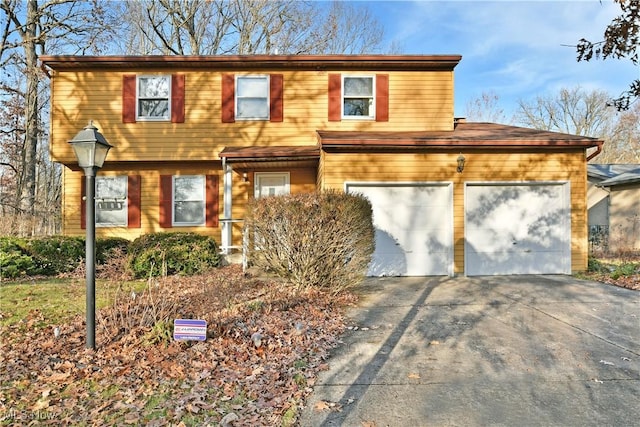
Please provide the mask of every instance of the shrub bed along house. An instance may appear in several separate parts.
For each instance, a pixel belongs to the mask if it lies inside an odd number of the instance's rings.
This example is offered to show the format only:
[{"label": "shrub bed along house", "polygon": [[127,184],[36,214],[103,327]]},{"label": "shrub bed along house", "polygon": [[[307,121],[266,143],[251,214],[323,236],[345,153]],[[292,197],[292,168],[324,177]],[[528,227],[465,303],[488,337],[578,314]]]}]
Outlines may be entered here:
[{"label": "shrub bed along house", "polygon": [[[220,260],[217,244],[213,238],[192,233],[154,233],[140,237],[132,242],[122,238],[100,238],[96,240],[96,258],[98,269],[110,263],[121,275],[129,271],[135,278],[174,274],[195,274],[203,272],[210,268],[219,266]],[[51,276],[72,273],[83,266],[85,254],[85,240],[79,237],[59,236],[28,239],[11,237],[0,237],[0,279],[13,279],[25,276],[36,276],[40,275]]]},{"label": "shrub bed along house", "polygon": [[201,273],[212,267],[218,267],[220,263],[220,256],[217,243],[213,238],[195,233],[152,233],[137,238],[128,246],[128,268],[136,278],[153,277],[177,274],[190,275]]}]

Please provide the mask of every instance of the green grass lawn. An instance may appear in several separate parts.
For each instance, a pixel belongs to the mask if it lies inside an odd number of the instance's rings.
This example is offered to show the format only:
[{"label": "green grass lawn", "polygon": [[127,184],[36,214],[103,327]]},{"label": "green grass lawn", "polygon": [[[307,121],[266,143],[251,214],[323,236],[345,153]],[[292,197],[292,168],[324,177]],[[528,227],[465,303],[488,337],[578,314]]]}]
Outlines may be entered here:
[{"label": "green grass lawn", "polygon": [[[58,324],[67,319],[76,315],[85,313],[86,295],[86,281],[82,279],[70,279],[51,278],[45,279],[6,282],[0,283],[0,326],[6,326],[14,324],[25,318],[33,310],[40,310],[49,325]],[[129,295],[132,291],[141,292],[147,284],[143,281],[117,283],[112,281],[98,280],[96,284],[96,307],[101,308],[113,303],[116,294],[123,292]],[[43,324],[38,327],[48,326]]]}]

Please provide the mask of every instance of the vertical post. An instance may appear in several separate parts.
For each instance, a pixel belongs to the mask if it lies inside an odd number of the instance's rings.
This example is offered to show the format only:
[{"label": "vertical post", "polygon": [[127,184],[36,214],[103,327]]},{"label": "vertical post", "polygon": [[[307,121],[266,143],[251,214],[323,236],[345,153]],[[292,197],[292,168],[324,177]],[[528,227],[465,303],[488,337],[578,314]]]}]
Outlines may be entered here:
[{"label": "vertical post", "polygon": [[95,268],[96,260],[95,237],[95,178],[96,170],[93,166],[85,168],[86,194],[86,249],[85,253],[86,261],[86,319],[87,337],[86,348],[95,350],[96,346],[95,341]]},{"label": "vertical post", "polygon": [[232,173],[233,173],[231,165],[226,163],[225,158],[223,158],[223,213],[224,219],[229,220],[223,222],[222,239],[223,254],[229,254],[232,243],[232,229],[233,225],[231,221],[232,217]]}]

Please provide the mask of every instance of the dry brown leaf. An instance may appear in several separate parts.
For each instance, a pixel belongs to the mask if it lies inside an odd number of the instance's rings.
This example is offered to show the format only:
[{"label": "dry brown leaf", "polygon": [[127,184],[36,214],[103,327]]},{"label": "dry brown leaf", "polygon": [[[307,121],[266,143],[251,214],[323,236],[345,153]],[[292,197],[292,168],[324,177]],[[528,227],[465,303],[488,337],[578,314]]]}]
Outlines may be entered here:
[{"label": "dry brown leaf", "polygon": [[330,403],[325,401],[323,401],[321,400],[314,405],[314,410],[317,412],[321,412],[326,410],[330,410]]}]

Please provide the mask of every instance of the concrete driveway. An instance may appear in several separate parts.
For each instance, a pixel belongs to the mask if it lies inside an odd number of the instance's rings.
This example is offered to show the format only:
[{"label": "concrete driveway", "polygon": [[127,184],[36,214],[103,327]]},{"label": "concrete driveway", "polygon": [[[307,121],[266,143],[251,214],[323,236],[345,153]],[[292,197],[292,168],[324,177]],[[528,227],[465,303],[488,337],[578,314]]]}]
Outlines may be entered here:
[{"label": "concrete driveway", "polygon": [[394,278],[368,279],[362,291],[363,296],[358,306],[350,311],[351,327],[329,361],[330,369],[322,373],[300,420],[302,426],[587,426],[640,426],[640,293],[594,282],[577,280],[567,276],[505,276],[499,277],[417,278]]}]

